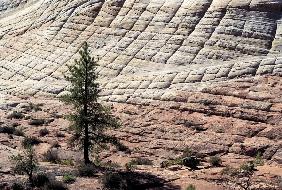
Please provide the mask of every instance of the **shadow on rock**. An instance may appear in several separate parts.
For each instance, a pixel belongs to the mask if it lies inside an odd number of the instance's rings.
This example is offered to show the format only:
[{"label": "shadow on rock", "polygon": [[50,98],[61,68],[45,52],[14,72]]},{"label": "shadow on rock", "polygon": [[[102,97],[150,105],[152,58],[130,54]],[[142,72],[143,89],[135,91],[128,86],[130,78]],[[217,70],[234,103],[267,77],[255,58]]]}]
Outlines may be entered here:
[{"label": "shadow on rock", "polygon": [[124,190],[178,190],[182,189],[178,186],[172,184],[166,180],[159,177],[151,174],[138,172],[128,171],[127,172],[123,171],[121,172],[109,172],[104,175],[102,179],[102,182],[106,190],[119,190],[121,189]]}]

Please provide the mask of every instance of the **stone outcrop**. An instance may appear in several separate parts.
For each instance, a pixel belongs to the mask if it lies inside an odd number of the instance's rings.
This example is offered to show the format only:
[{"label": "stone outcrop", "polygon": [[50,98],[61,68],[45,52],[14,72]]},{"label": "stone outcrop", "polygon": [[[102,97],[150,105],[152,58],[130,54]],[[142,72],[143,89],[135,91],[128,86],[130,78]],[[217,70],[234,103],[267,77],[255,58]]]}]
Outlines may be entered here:
[{"label": "stone outcrop", "polygon": [[202,0],[198,1],[186,0],[140,0],[109,0],[105,1],[99,0],[88,1],[80,0],[34,0],[32,1],[2,1],[2,9],[0,23],[0,88],[2,93],[9,92],[16,94],[53,94],[57,95],[63,92],[66,86],[63,76],[67,69],[66,65],[72,63],[83,41],[89,42],[92,53],[99,57],[99,67],[98,71],[104,88],[104,100],[126,102],[132,97],[147,99],[164,99],[177,91],[197,90],[211,83],[249,76],[257,76],[267,74],[282,75],[282,66],[280,42],[281,34],[281,1],[275,0]]},{"label": "stone outcrop", "polygon": [[270,163],[281,165],[282,85],[281,81],[282,71],[282,0],[100,0],[44,0],[22,1],[0,1],[0,50],[0,94],[43,96],[47,95],[59,96],[65,93],[68,85],[63,76],[67,71],[67,65],[72,64],[74,59],[78,57],[78,51],[85,40],[89,43],[92,54],[97,56],[99,66],[97,70],[102,89],[101,100],[113,103],[113,109],[123,122],[125,127],[113,133],[134,149],[133,155],[149,156],[159,161],[179,155],[188,146],[203,157],[218,155],[227,161],[231,158],[252,158],[259,152]]}]

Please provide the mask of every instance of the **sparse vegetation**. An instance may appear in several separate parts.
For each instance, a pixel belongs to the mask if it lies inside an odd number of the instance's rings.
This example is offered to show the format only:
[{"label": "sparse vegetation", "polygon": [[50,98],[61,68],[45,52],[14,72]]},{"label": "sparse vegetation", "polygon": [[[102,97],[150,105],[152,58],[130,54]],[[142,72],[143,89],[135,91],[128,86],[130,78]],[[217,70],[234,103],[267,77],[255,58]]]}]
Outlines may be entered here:
[{"label": "sparse vegetation", "polygon": [[56,132],[56,137],[63,138],[65,137],[65,134],[59,131]]},{"label": "sparse vegetation", "polygon": [[253,161],[252,161],[241,165],[239,168],[234,168],[229,166],[225,168],[222,172],[223,177],[229,182],[230,182],[239,188],[243,190],[249,190],[253,183],[253,176],[255,169],[255,165]]},{"label": "sparse vegetation", "polygon": [[0,133],[4,133],[12,135],[12,134],[18,136],[24,136],[24,132],[20,129],[15,128],[17,127],[11,126],[1,126],[0,129]]},{"label": "sparse vegetation", "polygon": [[185,189],[188,190],[196,190],[196,187],[192,184],[191,184]]},{"label": "sparse vegetation", "polygon": [[42,189],[43,190],[67,190],[68,188],[61,182],[55,180],[51,180],[50,182],[45,185],[44,186]]},{"label": "sparse vegetation", "polygon": [[48,176],[44,173],[40,173],[34,176],[33,177],[33,185],[36,187],[42,187],[50,182],[50,180]]},{"label": "sparse vegetation", "polygon": [[210,157],[209,161],[210,165],[216,167],[221,166],[222,162],[221,158],[217,156],[213,156],[211,157]]},{"label": "sparse vegetation", "polygon": [[39,135],[42,137],[48,135],[49,134],[49,130],[46,128],[44,128],[39,131]]},{"label": "sparse vegetation", "polygon": [[65,174],[63,177],[63,182],[66,183],[72,183],[76,181],[76,179],[74,175],[67,173],[69,174]]},{"label": "sparse vegetation", "polygon": [[25,117],[23,113],[16,111],[14,111],[10,113],[7,117],[9,119],[23,119]]},{"label": "sparse vegetation", "polygon": [[185,148],[181,156],[175,159],[163,161],[161,164],[161,167],[165,168],[170,166],[173,165],[182,165],[191,168],[192,170],[197,169],[199,164],[200,164],[200,160],[199,159],[196,155],[189,147]]},{"label": "sparse vegetation", "polygon": [[81,164],[78,168],[78,172],[79,176],[84,177],[92,177],[96,176],[97,172],[97,169],[95,165],[91,164]]},{"label": "sparse vegetation", "polygon": [[127,185],[127,181],[123,178],[123,176],[118,173],[113,172],[109,172],[109,173],[104,174],[102,179],[102,183],[105,189],[112,190],[124,190],[128,189]]},{"label": "sparse vegetation", "polygon": [[25,137],[23,141],[22,140],[22,145],[23,147],[27,147],[40,144],[42,141],[36,137]]},{"label": "sparse vegetation", "polygon": [[43,155],[44,159],[44,161],[46,161],[57,164],[60,163],[61,160],[60,159],[58,154],[58,150],[53,148],[50,149]]},{"label": "sparse vegetation", "polygon": [[45,122],[45,120],[43,119],[31,119],[28,124],[30,125],[39,126],[43,125]]},{"label": "sparse vegetation", "polygon": [[38,168],[38,164],[36,156],[32,147],[33,146],[28,146],[25,150],[23,155],[12,156],[11,159],[14,163],[14,172],[18,174],[24,174],[28,176],[29,183],[33,186],[33,181],[34,173]]},{"label": "sparse vegetation", "polygon": [[130,161],[129,164],[132,165],[153,165],[153,162],[147,158],[143,158],[139,157],[137,158],[136,158]]}]

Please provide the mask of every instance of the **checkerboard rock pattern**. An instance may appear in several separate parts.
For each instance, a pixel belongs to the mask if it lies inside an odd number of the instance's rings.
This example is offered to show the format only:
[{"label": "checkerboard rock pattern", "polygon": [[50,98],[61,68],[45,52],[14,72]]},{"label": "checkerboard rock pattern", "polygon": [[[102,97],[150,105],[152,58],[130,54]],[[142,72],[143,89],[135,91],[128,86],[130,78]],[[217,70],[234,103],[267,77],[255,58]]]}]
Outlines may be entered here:
[{"label": "checkerboard rock pattern", "polygon": [[[139,143],[140,153],[165,158],[183,150],[187,146],[206,155],[225,154],[254,156],[260,150],[265,158],[281,164],[282,145],[281,141],[282,111],[282,93],[281,89],[282,63],[282,1],[278,0],[23,0],[0,0],[0,94],[10,93],[14,95],[47,96],[59,96],[65,93],[69,84],[64,80],[68,65],[73,63],[83,42],[88,41],[93,56],[97,57],[99,66],[97,70],[102,89],[101,100],[114,103],[112,108],[125,125],[123,129],[115,132],[117,137],[131,144]],[[205,131],[200,133],[192,127]]]},{"label": "checkerboard rock pattern", "polygon": [[177,92],[190,91],[196,91],[214,83],[252,76],[256,76],[268,74],[275,75],[282,75],[281,37],[282,31],[282,2],[277,0],[131,0],[16,0],[0,0],[0,92],[4,93],[36,95],[59,95],[64,93],[67,86],[63,76],[67,72],[67,64],[72,64],[74,59],[78,57],[78,51],[85,40],[90,44],[92,54],[97,56],[99,66],[98,70],[101,84],[104,90],[101,95],[103,100],[117,102],[126,102],[150,99],[165,100]]}]

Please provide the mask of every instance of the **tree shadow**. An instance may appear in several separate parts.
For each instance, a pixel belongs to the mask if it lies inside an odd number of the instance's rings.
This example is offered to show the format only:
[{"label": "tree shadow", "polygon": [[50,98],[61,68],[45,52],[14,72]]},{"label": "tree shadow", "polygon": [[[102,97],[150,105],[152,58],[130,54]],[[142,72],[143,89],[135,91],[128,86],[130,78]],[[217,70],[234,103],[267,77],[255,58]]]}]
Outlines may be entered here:
[{"label": "tree shadow", "polygon": [[[175,185],[160,177],[148,173],[131,171],[115,171],[117,172],[113,172],[106,174],[105,174],[104,181],[105,186],[106,185],[107,189],[116,189],[122,187],[121,189],[128,190],[181,190],[180,186]],[[107,178],[106,180],[105,182],[105,178]]]}]

